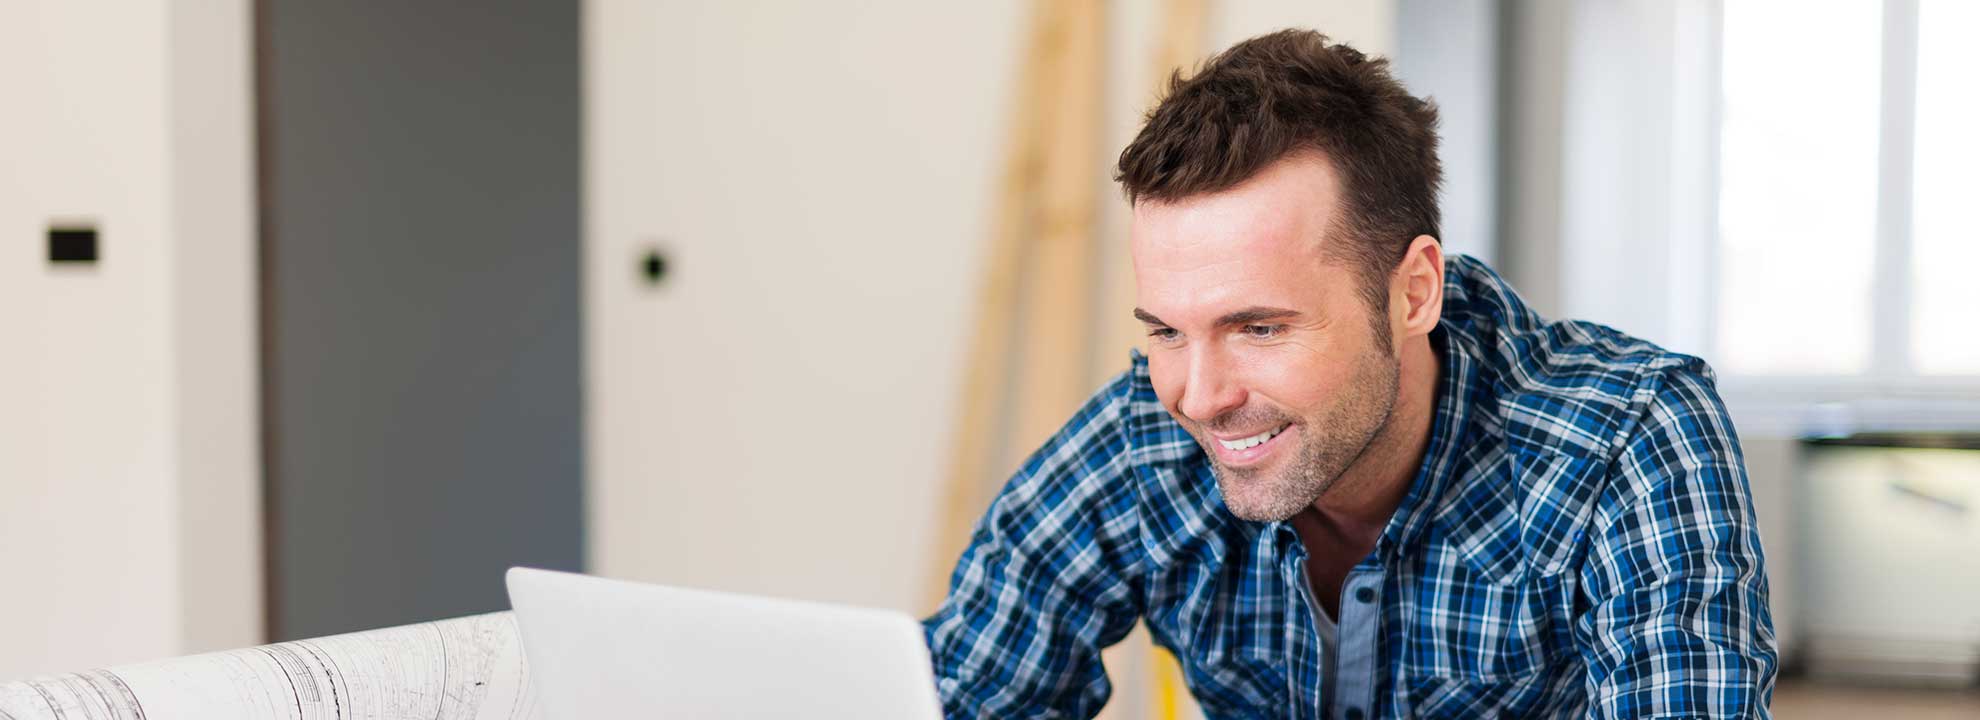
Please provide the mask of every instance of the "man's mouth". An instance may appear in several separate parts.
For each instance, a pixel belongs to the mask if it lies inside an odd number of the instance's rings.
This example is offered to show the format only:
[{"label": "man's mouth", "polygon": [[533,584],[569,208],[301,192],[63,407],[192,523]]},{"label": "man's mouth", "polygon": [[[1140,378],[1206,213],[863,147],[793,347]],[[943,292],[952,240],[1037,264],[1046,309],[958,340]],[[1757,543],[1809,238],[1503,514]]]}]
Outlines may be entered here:
[{"label": "man's mouth", "polygon": [[1289,427],[1291,423],[1286,423],[1251,436],[1232,440],[1217,439],[1217,442],[1227,449],[1233,451],[1242,451],[1263,444],[1282,432]]}]

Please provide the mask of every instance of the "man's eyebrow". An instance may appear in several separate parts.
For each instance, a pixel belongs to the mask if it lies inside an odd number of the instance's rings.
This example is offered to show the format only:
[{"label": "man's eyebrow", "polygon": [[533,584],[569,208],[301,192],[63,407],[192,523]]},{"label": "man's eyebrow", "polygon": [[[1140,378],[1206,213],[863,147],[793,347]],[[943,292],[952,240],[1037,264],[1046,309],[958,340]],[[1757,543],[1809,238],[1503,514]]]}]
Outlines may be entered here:
[{"label": "man's eyebrow", "polygon": [[1288,318],[1300,315],[1298,311],[1289,309],[1261,306],[1253,306],[1226,314],[1217,320],[1217,326],[1222,327],[1250,324],[1271,320]]},{"label": "man's eyebrow", "polygon": [[[1217,326],[1224,327],[1254,323],[1271,320],[1295,317],[1302,314],[1295,310],[1263,306],[1253,306],[1226,314],[1218,319]],[[1143,309],[1136,307],[1133,312],[1135,317],[1146,324],[1168,327],[1167,323]]]}]

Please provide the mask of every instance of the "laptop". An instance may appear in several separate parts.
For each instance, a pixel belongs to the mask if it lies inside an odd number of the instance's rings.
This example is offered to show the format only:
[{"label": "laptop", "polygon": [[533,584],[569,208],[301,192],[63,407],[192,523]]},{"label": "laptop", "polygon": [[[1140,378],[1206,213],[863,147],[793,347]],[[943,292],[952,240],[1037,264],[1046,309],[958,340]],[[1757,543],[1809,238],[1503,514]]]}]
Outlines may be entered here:
[{"label": "laptop", "polygon": [[930,658],[920,623],[902,613],[644,584],[526,568],[512,568],[507,575],[508,592],[520,629],[531,682],[547,718],[666,717],[685,718],[942,718]]}]

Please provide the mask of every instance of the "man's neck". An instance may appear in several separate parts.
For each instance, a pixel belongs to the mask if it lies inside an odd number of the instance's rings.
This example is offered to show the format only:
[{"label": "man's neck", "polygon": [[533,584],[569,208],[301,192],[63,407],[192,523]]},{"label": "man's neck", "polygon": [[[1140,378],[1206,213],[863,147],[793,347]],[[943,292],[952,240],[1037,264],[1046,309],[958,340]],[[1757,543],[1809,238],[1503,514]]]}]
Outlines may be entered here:
[{"label": "man's neck", "polygon": [[1342,473],[1329,491],[1314,503],[1314,510],[1336,524],[1358,535],[1366,534],[1371,545],[1404,499],[1425,458],[1433,423],[1442,362],[1427,335],[1407,339],[1400,347],[1402,366],[1397,400],[1387,423],[1350,467]]}]

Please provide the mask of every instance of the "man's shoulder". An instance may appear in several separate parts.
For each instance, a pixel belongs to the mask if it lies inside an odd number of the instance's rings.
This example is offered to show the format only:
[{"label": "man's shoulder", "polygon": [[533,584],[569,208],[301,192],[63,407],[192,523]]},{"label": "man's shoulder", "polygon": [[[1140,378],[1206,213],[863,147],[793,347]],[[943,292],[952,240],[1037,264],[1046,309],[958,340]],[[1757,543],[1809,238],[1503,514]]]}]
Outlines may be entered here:
[{"label": "man's shoulder", "polygon": [[1598,323],[1579,320],[1549,320],[1532,311],[1504,280],[1479,261],[1456,255],[1451,263],[1447,294],[1446,328],[1450,351],[1467,353],[1478,365],[1475,390],[1489,421],[1516,445],[1586,457],[1612,456],[1636,429],[1653,404],[1675,392],[1683,394],[1678,402],[1719,404],[1712,371],[1704,361]]},{"label": "man's shoulder", "polygon": [[1154,392],[1145,356],[1133,350],[1128,367],[1112,377],[1086,400],[1054,437],[1037,450],[1020,469],[1017,481],[1032,485],[1026,492],[1047,495],[1054,501],[1121,506],[1143,500],[1153,475],[1172,476],[1204,463],[1201,448],[1168,412]]},{"label": "man's shoulder", "polygon": [[1479,341],[1486,371],[1480,374],[1494,385],[1498,399],[1498,415],[1507,434],[1514,440],[1547,445],[1564,453],[1593,456],[1610,456],[1636,430],[1652,405],[1674,385],[1705,393],[1693,400],[1718,403],[1711,370],[1702,359],[1669,350],[1603,325],[1580,320],[1552,321],[1531,332],[1495,334]]},{"label": "man's shoulder", "polygon": [[[1186,546],[1227,523],[1200,447],[1165,410],[1153,392],[1144,357],[1136,351],[1127,367],[1095,392],[1060,430],[1027,459],[993,502],[988,521],[1000,526],[1021,551],[1053,553],[1095,547],[1108,564],[1123,569],[1161,563]],[[1145,526],[1161,529],[1147,533]]]},{"label": "man's shoulder", "polygon": [[1681,420],[1723,410],[1706,363],[1596,322],[1549,320],[1530,310],[1512,289],[1479,261],[1456,257],[1447,275],[1446,352],[1461,353],[1469,401],[1458,472],[1462,480],[1450,489],[1439,517],[1447,532],[1462,538],[1460,552],[1475,568],[1496,576],[1517,571],[1523,566],[1545,572],[1563,569],[1582,553],[1587,523],[1645,492],[1642,468],[1619,468],[1616,461],[1632,443],[1673,434],[1730,433],[1730,426]]},{"label": "man's shoulder", "polygon": [[1201,448],[1165,408],[1153,387],[1147,358],[1138,350],[1130,350],[1130,366],[1110,384],[1106,391],[1117,398],[1121,423],[1131,461],[1137,465],[1158,465],[1201,460]]}]

